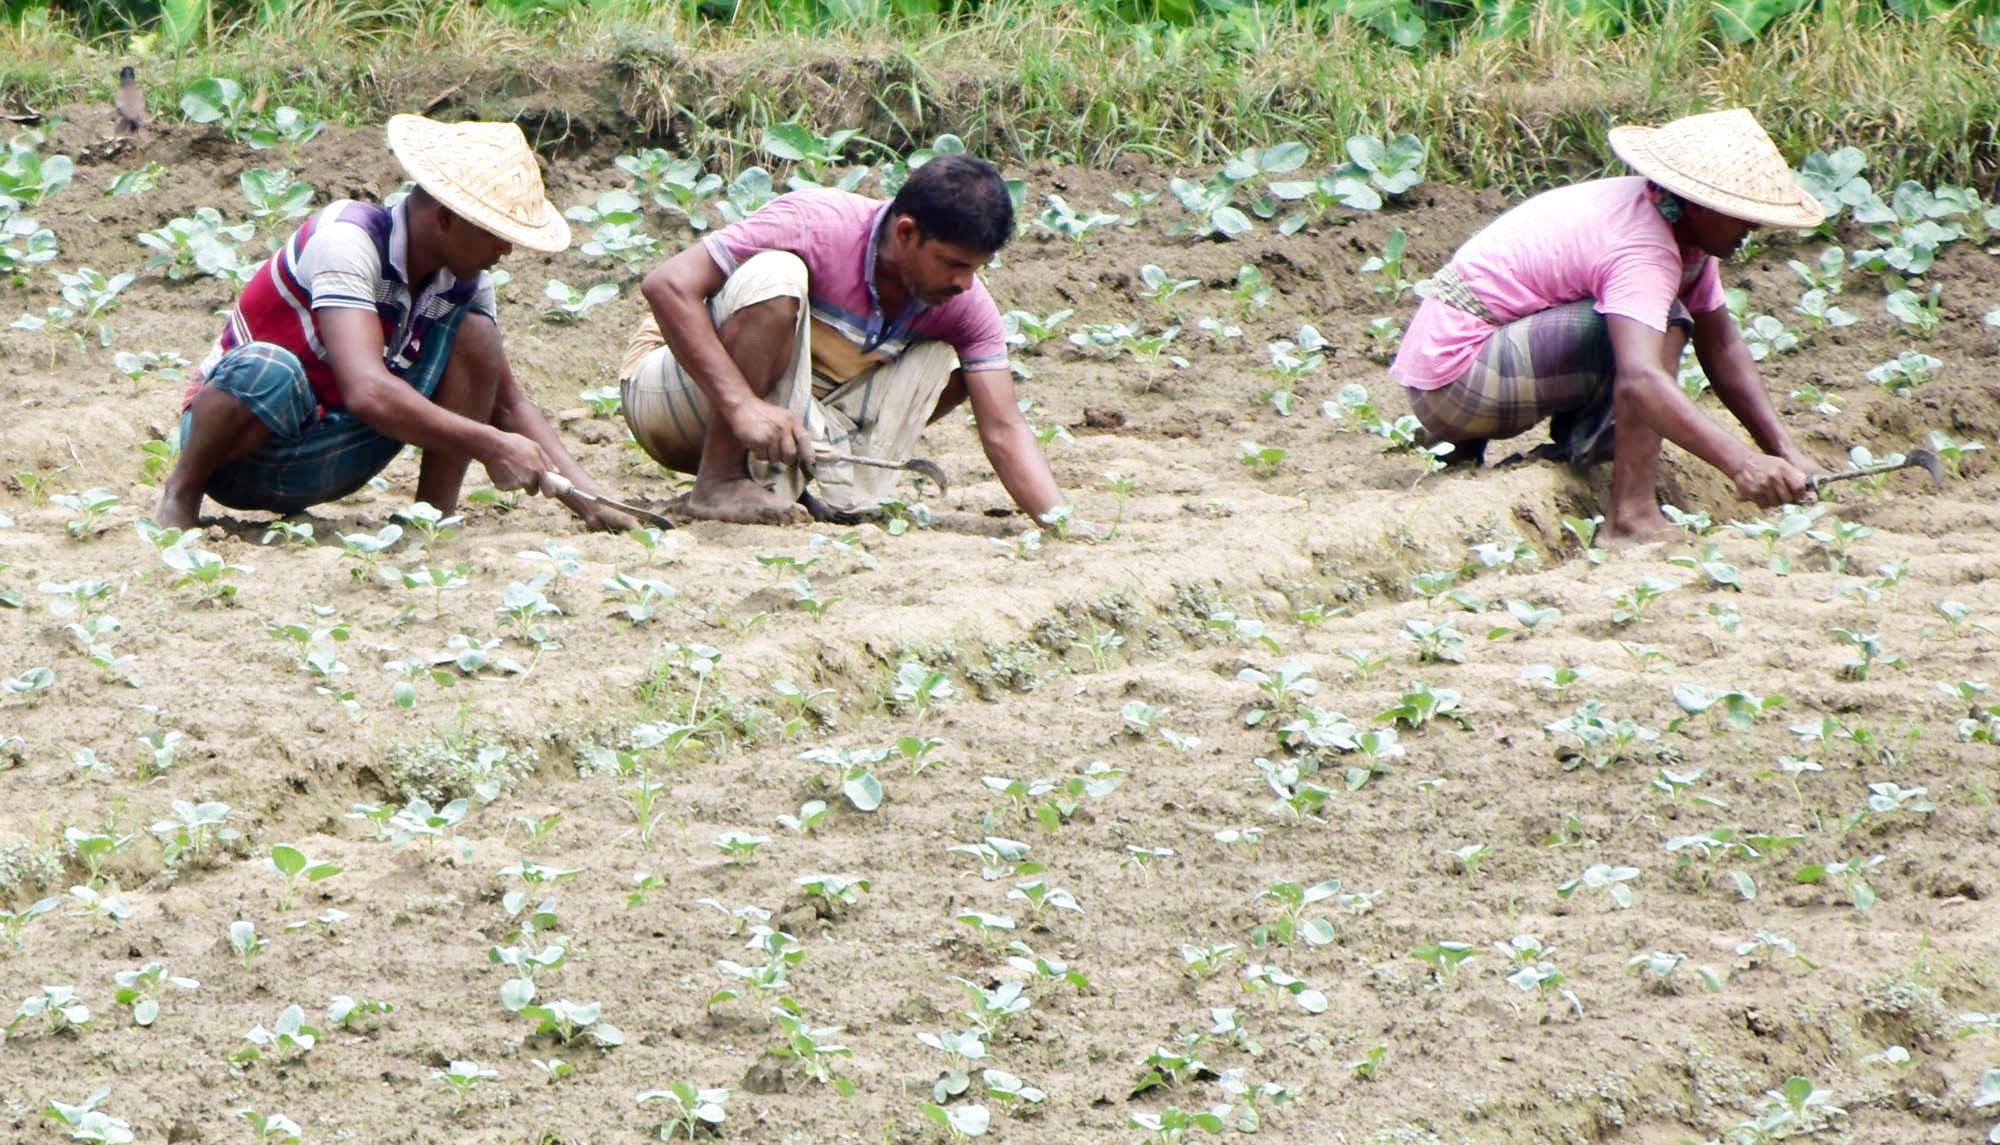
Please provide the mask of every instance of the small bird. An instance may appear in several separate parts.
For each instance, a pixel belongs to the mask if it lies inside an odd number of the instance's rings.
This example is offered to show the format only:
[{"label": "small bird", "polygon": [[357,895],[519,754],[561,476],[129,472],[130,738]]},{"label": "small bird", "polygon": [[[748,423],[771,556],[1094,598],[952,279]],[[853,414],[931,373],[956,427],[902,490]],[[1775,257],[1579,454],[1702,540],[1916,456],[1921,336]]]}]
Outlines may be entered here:
[{"label": "small bird", "polygon": [[114,99],[117,131],[123,134],[135,133],[143,124],[145,119],[145,103],[144,94],[137,84],[134,66],[126,65],[119,72],[119,86]]}]

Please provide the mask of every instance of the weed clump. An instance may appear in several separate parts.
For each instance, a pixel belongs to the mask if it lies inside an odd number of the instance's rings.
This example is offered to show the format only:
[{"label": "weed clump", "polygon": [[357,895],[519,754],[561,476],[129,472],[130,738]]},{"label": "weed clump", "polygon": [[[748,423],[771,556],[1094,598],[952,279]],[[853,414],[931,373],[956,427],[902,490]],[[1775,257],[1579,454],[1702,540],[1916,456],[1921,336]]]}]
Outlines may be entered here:
[{"label": "weed clump", "polygon": [[31,897],[38,892],[58,885],[63,875],[64,866],[61,857],[54,849],[38,846],[26,840],[0,845],[0,905]]},{"label": "weed clump", "polygon": [[382,765],[384,784],[402,800],[422,799],[438,805],[460,798],[475,798],[488,803],[535,770],[540,753],[532,746],[503,744],[489,728],[462,728],[391,748]]}]

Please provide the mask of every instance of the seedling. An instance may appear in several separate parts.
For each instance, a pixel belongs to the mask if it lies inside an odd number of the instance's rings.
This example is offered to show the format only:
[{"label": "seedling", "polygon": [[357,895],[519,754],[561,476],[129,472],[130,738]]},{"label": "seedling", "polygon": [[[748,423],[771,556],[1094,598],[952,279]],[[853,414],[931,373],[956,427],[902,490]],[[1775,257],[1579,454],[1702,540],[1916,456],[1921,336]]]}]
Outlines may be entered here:
[{"label": "seedling", "polygon": [[248,205],[250,217],[260,222],[285,222],[305,217],[310,212],[315,190],[311,184],[295,179],[289,170],[253,168],[245,171],[239,178],[239,187]]},{"label": "seedling", "polygon": [[1044,196],[1046,206],[1034,219],[1035,225],[1048,232],[1070,241],[1080,247],[1086,235],[1093,230],[1120,223],[1120,217],[1114,213],[1092,212],[1078,213],[1062,196],[1052,193]]},{"label": "seedling", "polygon": [[[1335,174],[1354,178],[1363,177],[1384,196],[1394,197],[1404,195],[1423,181],[1427,156],[1427,147],[1424,141],[1412,134],[1404,133],[1386,139],[1368,134],[1358,134],[1347,137],[1345,148],[1349,161]],[[1379,202],[1374,206],[1360,208],[1370,210],[1377,209]]]},{"label": "seedling", "polygon": [[273,846],[268,862],[270,869],[284,881],[284,889],[279,898],[278,909],[284,911],[291,909],[299,891],[308,885],[320,882],[339,874],[342,868],[330,862],[311,860],[296,847],[281,843]]},{"label": "seedling", "polygon": [[255,571],[250,566],[233,564],[213,552],[178,544],[161,551],[161,561],[176,577],[169,586],[173,588],[194,587],[197,602],[214,602],[228,600],[236,595],[239,587],[230,580],[238,574],[249,574]]},{"label": "seedling", "polygon": [[872,773],[872,766],[887,760],[890,748],[847,748],[819,747],[802,752],[798,757],[835,769],[835,782],[842,794],[857,811],[872,812],[879,808],[885,796],[880,782]]},{"label": "seedling", "polygon": [[1239,442],[1237,460],[1258,476],[1267,478],[1275,475],[1286,457],[1286,450],[1277,446],[1265,446],[1253,441]]},{"label": "seedling", "polygon": [[1891,292],[1885,299],[1885,308],[1903,331],[1921,338],[1929,338],[1938,328],[1940,321],[1939,307],[1940,287],[1934,284],[1926,297],[1907,289]]},{"label": "seedling", "polygon": [[126,1121],[109,1115],[95,1108],[112,1091],[109,1085],[97,1089],[79,1104],[72,1105],[53,1099],[43,1111],[43,1116],[56,1121],[69,1130],[70,1139],[97,1143],[101,1145],[128,1145],[135,1140],[132,1128]]},{"label": "seedling", "polygon": [[1610,590],[1604,595],[1615,603],[1610,617],[1613,624],[1622,626],[1636,623],[1643,618],[1649,605],[1663,595],[1683,586],[1678,582],[1666,579],[1649,577],[1634,587],[1623,590]]},{"label": "seedling", "polygon": [[1837,627],[1829,630],[1839,639],[1854,649],[1854,658],[1843,663],[1840,670],[1843,678],[1856,681],[1866,680],[1876,665],[1894,668],[1908,667],[1904,658],[1883,648],[1877,633],[1864,633]]},{"label": "seedling", "polygon": [[658,1127],[658,1137],[664,1141],[682,1135],[692,1142],[703,1127],[715,1134],[726,1118],[724,1106],[731,1092],[727,1087],[702,1088],[686,1082],[674,1082],[664,1089],[644,1091],[637,1095],[636,1102],[641,1106],[657,1100],[668,1103],[666,1120]]},{"label": "seedling", "polygon": [[235,245],[252,239],[257,231],[254,221],[228,225],[214,207],[201,207],[190,217],[177,217],[157,229],[139,234],[137,241],[152,251],[144,266],[145,271],[160,270],[169,281],[181,281],[197,276],[208,276],[239,284],[251,268],[239,254]]},{"label": "seedling", "polygon": [[97,487],[75,494],[57,494],[48,498],[53,504],[70,510],[77,515],[65,522],[65,530],[71,537],[80,539],[93,533],[99,521],[120,503],[120,498],[108,489]]},{"label": "seedling", "polygon": [[319,1035],[317,1028],[305,1024],[303,1009],[295,1003],[284,1008],[277,1017],[273,1028],[268,1030],[259,1023],[243,1036],[249,1044],[232,1055],[228,1059],[237,1064],[244,1064],[258,1060],[267,1052],[295,1057],[310,1051],[316,1045]]},{"label": "seedling", "polygon": [[563,1046],[571,1045],[577,1038],[587,1036],[600,1047],[611,1048],[624,1044],[624,1036],[618,1028],[600,1020],[601,1007],[598,1003],[576,1004],[562,999],[538,1005],[532,1004],[524,1006],[517,1012],[536,1023],[535,1035],[550,1034]]},{"label": "seedling", "polygon": [[578,323],[593,309],[617,296],[619,287],[614,283],[597,283],[585,288],[573,287],[559,279],[550,278],[545,286],[545,295],[553,304],[543,312],[545,320],[558,323]]},{"label": "seedling", "polygon": [[227,938],[231,949],[239,958],[246,969],[250,968],[255,955],[267,945],[267,940],[257,934],[254,924],[246,920],[238,920],[231,923],[227,929]]},{"label": "seedling", "polygon": [[1185,1145],[1195,1140],[1197,1133],[1220,1134],[1226,1130],[1226,1117],[1231,1107],[1225,1104],[1206,1111],[1185,1111],[1176,1106],[1169,1106],[1157,1113],[1133,1112],[1127,1114],[1127,1126],[1145,1131],[1148,1135],[1140,1145]]},{"label": "seedling", "polygon": [[214,801],[196,803],[176,799],[172,804],[172,817],[155,822],[149,830],[163,842],[163,862],[171,866],[183,857],[202,858],[209,841],[231,845],[241,837],[241,833],[226,824],[232,812],[228,804]]},{"label": "seedling", "polygon": [[[1391,725],[1399,724],[1413,729],[1421,727],[1435,719],[1442,719],[1455,724],[1463,731],[1471,731],[1472,725],[1460,712],[1461,694],[1453,689],[1433,689],[1423,680],[1411,680],[1397,702],[1376,716],[1376,722]],[[1393,750],[1394,738],[1393,727],[1381,729],[1376,735],[1386,732],[1387,736],[1368,743],[1357,737],[1357,745],[1363,750],[1386,757],[1401,754],[1400,750]]]},{"label": "seedling", "polygon": [[1131,212],[1117,221],[1120,226],[1138,226],[1144,219],[1145,209],[1161,199],[1159,190],[1114,190],[1111,201]]},{"label": "seedling", "polygon": [[1865,375],[1868,381],[1894,396],[1907,398],[1917,386],[1924,384],[1932,374],[1942,367],[1942,361],[1934,356],[1915,351],[1902,351],[1895,357],[1868,369]]},{"label": "seedling", "polygon": [[811,1027],[801,1016],[784,1006],[774,1006],[770,1012],[780,1030],[782,1041],[771,1051],[774,1056],[791,1059],[805,1065],[808,1078],[820,1084],[830,1084],[843,1097],[852,1096],[855,1091],[854,1083],[834,1075],[835,1058],[851,1055],[851,1048],[826,1040],[838,1036],[844,1029],[838,1026]]},{"label": "seedling", "polygon": [[1407,275],[1403,261],[1407,243],[1407,235],[1400,227],[1390,232],[1378,253],[1367,258],[1359,267],[1360,274],[1380,276],[1370,286],[1376,293],[1389,295],[1393,299],[1399,299],[1412,290],[1415,284]]},{"label": "seedling", "polygon": [[797,815],[779,814],[774,820],[780,825],[802,836],[807,835],[824,820],[828,807],[823,800],[808,800],[799,807]]},{"label": "seedling", "polygon": [[1809,328],[1815,332],[1823,329],[1852,326],[1858,319],[1857,315],[1832,301],[1834,295],[1824,289],[1816,288],[1805,291],[1793,310],[1804,318]]},{"label": "seedling", "polygon": [[1545,689],[1557,700],[1564,699],[1570,688],[1596,672],[1590,666],[1555,666],[1544,664],[1535,664],[1523,669],[1521,681]]},{"label": "seedling", "polygon": [[816,874],[799,877],[793,881],[810,897],[820,899],[830,908],[856,905],[859,901],[860,895],[869,891],[872,881],[864,877],[848,875]]},{"label": "seedling", "polygon": [[[800,172],[811,185],[818,185],[831,167],[841,161],[844,148],[861,133],[858,129],[840,129],[823,136],[794,120],[766,127],[759,144],[761,149],[781,160],[797,164]],[[848,180],[843,180],[843,189],[847,189]]]},{"label": "seedling", "polygon": [[732,830],[718,835],[713,841],[714,846],[734,863],[746,865],[759,849],[770,841],[769,837],[739,830]]},{"label": "seedling", "polygon": [[1434,975],[1441,984],[1449,985],[1454,982],[1460,965],[1479,954],[1474,944],[1453,940],[1442,940],[1426,944],[1413,950],[1410,956],[1432,966]]},{"label": "seedling", "polygon": [[433,1070],[433,1076],[447,1085],[452,1090],[455,1100],[455,1113],[462,1113],[467,1106],[476,1087],[484,1081],[499,1077],[498,1071],[472,1060],[452,1059],[444,1070]]},{"label": "seedling", "polygon": [[135,279],[134,272],[124,272],[108,277],[88,267],[80,267],[76,272],[57,272],[56,277],[61,286],[62,304],[48,306],[42,315],[25,314],[14,320],[13,328],[31,331],[38,330],[69,335],[80,352],[92,341],[102,347],[109,347],[115,336],[115,329],[106,316],[115,308],[119,296]]},{"label": "seedling", "polygon": [[89,1025],[92,1016],[88,1006],[77,999],[74,987],[65,985],[43,985],[38,995],[31,995],[24,1000],[4,1030],[8,1041],[13,1041],[15,1028],[23,1022],[39,1018],[43,1020],[45,1035],[56,1036],[68,1032],[80,1032]]},{"label": "seedling", "polygon": [[282,1145],[300,1145],[304,1131],[296,1122],[282,1113],[264,1114],[250,1108],[235,1110],[234,1115],[249,1124],[256,1140],[278,1142]]},{"label": "seedling", "polygon": [[934,702],[947,701],[956,697],[956,690],[945,672],[930,668],[916,660],[907,660],[899,664],[890,700],[899,712],[912,715],[921,722]]},{"label": "seedling", "polygon": [[1629,883],[1639,876],[1639,869],[1631,867],[1618,867],[1600,863],[1590,865],[1579,875],[1565,881],[1556,888],[1559,898],[1568,899],[1580,890],[1609,900],[1616,909],[1629,909],[1634,900]]},{"label": "seedling", "polygon": [[1325,1013],[1328,1003],[1323,993],[1309,987],[1303,980],[1289,974],[1275,966],[1255,963],[1245,965],[1243,973],[1243,989],[1250,991],[1272,990],[1279,994],[1288,995],[1300,1009],[1309,1014]]}]

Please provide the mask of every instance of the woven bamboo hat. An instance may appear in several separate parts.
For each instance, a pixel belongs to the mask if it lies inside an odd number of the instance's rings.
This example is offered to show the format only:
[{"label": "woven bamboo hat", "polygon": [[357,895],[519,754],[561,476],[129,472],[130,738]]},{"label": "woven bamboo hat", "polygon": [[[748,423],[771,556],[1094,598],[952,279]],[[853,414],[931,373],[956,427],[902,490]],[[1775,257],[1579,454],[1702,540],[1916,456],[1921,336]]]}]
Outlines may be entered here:
[{"label": "woven bamboo hat", "polygon": [[569,225],[547,199],[537,160],[519,127],[512,123],[488,122],[441,123],[419,115],[403,114],[391,117],[386,128],[389,147],[407,174],[442,205],[472,224],[514,245],[549,253],[565,250],[571,242]]},{"label": "woven bamboo hat", "polygon": [[1656,127],[1626,125],[1611,129],[1608,139],[1612,150],[1634,170],[1679,197],[1737,219],[1759,225],[1800,229],[1816,228],[1826,217],[1817,199],[1795,181],[1790,167],[1749,110],[1739,108],[1685,117]]}]

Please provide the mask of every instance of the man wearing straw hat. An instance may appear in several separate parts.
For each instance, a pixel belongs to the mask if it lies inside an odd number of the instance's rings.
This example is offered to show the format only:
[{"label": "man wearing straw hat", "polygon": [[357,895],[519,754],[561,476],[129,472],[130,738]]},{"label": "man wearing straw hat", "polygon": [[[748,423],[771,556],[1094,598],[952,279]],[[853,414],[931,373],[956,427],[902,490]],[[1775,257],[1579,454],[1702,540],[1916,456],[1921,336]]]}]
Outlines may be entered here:
[{"label": "man wearing straw hat", "polygon": [[967,154],[938,155],[914,169],[889,203],[832,188],[792,191],[680,253],[649,273],[642,288],[653,312],[629,341],[621,372],[624,414],[638,444],[664,466],[696,474],[686,505],[694,515],[741,522],[777,522],[867,510],[892,494],[893,476],[836,459],[842,452],[904,462],[925,426],[962,402],[969,403],[985,453],[1004,487],[1023,510],[1040,520],[1064,500],[1039,443],[1016,405],[1001,316],[976,273],[1010,237],[1014,213],[1005,182],[992,164]]},{"label": "man wearing straw hat", "polygon": [[[1610,131],[1610,146],[1638,175],[1594,180],[1545,192],[1510,210],[1464,243],[1432,283],[1391,367],[1431,441],[1453,443],[1459,458],[1477,462],[1488,439],[1514,436],[1551,417],[1555,453],[1579,464],[1611,457],[1613,470],[1605,537],[1625,544],[1663,538],[1671,529],[1657,505],[1655,486],[1662,439],[1671,440],[1729,476],[1743,498],[1767,507],[1802,498],[1817,465],[1803,455],[1781,423],[1724,302],[1718,267],[1756,226],[1812,228],[1825,217],[1817,199],[1794,182],[1789,166],[1749,111],[1737,109],[1688,117],[1659,127],[1621,126]],[[1698,410],[1676,383],[1683,348],[1690,340],[1715,392],[1756,443],[1754,449]]]},{"label": "man wearing straw hat", "polygon": [[[215,346],[195,371],[183,402],[181,458],[163,486],[155,517],[163,525],[186,527],[195,522],[204,494],[229,507],[291,513],[358,491],[409,443],[424,451],[415,496],[447,512],[455,508],[468,463],[477,459],[500,488],[536,488],[543,473],[557,470],[585,492],[601,491],[514,382],[502,344],[489,269],[517,245],[549,253],[568,247],[569,227],[546,199],[537,161],[518,127],[510,123],[443,123],[401,114],[388,121],[388,144],[416,188],[392,209],[359,201],[339,200],[318,211],[249,278]],[[596,529],[625,529],[636,524],[623,514],[574,498],[569,507]]]}]

